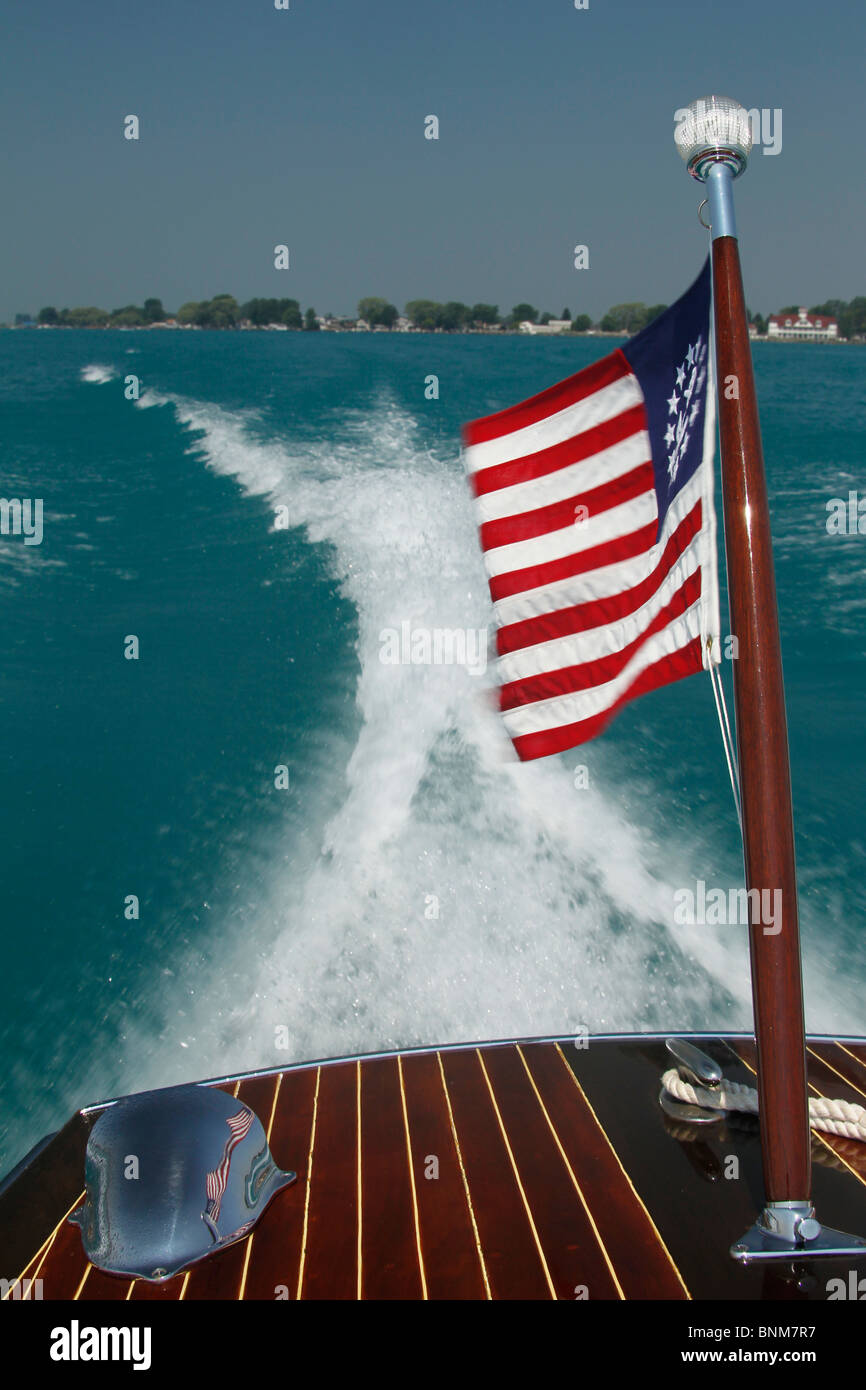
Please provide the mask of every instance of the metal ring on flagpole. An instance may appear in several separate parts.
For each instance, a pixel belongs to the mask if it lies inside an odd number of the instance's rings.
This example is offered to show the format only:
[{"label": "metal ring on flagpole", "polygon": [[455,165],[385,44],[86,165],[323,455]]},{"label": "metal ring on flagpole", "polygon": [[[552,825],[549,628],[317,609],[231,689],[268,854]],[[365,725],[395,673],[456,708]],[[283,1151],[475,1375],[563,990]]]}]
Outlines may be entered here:
[{"label": "metal ring on flagpole", "polygon": [[707,204],[709,200],[704,198],[698,209],[698,217],[701,224],[706,230],[712,230],[711,224],[706,223],[701,215],[703,209]]}]

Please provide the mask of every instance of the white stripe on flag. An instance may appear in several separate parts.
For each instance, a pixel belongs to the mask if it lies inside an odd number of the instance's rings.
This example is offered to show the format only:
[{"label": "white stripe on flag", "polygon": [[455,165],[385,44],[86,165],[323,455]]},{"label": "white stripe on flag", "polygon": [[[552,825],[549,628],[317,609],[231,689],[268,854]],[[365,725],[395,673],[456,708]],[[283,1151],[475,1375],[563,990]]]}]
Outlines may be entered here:
[{"label": "white stripe on flag", "polygon": [[553,504],[612,482],[641,465],[651,463],[651,446],[648,432],[642,429],[635,432],[627,438],[577,462],[531,480],[485,494],[476,500],[477,514],[481,522],[511,517]]},{"label": "white stripe on flag", "polygon": [[647,547],[645,551],[631,559],[620,561],[539,587],[523,591],[498,600],[494,606],[500,626],[507,625],[581,603],[606,598],[637,586],[653,572],[668,541],[702,496],[702,481],[696,474],[683,488],[670,505],[658,543]]},{"label": "white stripe on flag", "polygon": [[485,561],[489,576],[495,577],[576,554],[630,534],[658,518],[655,490],[650,490],[626,502],[590,518],[578,525],[570,525],[528,540],[493,548],[485,552]]},{"label": "white stripe on flag", "polygon": [[514,739],[526,734],[541,732],[586,720],[611,708],[647,667],[685,647],[700,634],[700,599],[682,615],[660,632],[651,636],[613,681],[588,690],[525,705],[502,713],[509,736]]},{"label": "white stripe on flag", "polygon": [[644,400],[636,378],[629,374],[573,404],[539,421],[494,439],[473,445],[466,450],[466,466],[470,474],[491,466],[521,458],[569,439],[611,419]]},{"label": "white stripe on flag", "polygon": [[664,582],[642,607],[616,622],[523,648],[500,657],[497,664],[500,680],[504,683],[584,664],[621,651],[638,638],[660,611],[668,605],[689,576],[700,568],[699,537],[696,537],[673,567]]}]

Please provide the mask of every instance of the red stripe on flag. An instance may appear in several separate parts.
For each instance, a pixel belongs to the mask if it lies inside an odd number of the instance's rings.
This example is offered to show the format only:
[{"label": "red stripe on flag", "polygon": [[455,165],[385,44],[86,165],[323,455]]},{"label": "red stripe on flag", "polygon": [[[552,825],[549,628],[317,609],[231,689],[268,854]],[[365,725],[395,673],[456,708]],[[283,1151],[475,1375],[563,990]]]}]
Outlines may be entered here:
[{"label": "red stripe on flag", "polygon": [[552,640],[613,623],[637,610],[660,588],[670,570],[700,529],[702,508],[700,500],[670,536],[655,568],[640,584],[602,599],[596,599],[502,626],[497,633],[497,651],[501,655]]},{"label": "red stripe on flag", "polygon": [[618,651],[591,661],[506,683],[500,690],[500,708],[504,711],[543,700],[557,698],[603,685],[615,679],[650,638],[684,613],[701,595],[701,574],[699,570],[688,577],[669,602],[630,644]]},{"label": "red stripe on flag", "polygon": [[599,390],[631,374],[630,365],[619,348],[612,353],[557,384],[523,402],[469,423],[463,427],[463,443],[468,447],[495,439],[540,421],[594,394]]},{"label": "red stripe on flag", "polygon": [[658,522],[654,520],[645,526],[629,534],[572,555],[490,577],[489,586],[494,603],[506,598],[551,584],[622,561],[634,558],[649,551],[657,538]]},{"label": "red stripe on flag", "polygon": [[595,488],[554,503],[512,516],[489,521],[480,526],[481,547],[487,550],[533,538],[574,525],[577,521],[576,512],[578,506],[586,507],[587,515],[580,523],[646,493],[652,493],[654,488],[654,476],[652,464],[647,460],[628,472]]},{"label": "red stripe on flag", "polygon": [[556,728],[516,737],[513,741],[518,757],[524,761],[565,751],[590,740],[605,729],[619,710],[627,703],[643,694],[702,670],[701,639],[697,636],[685,647],[645,669],[615,703],[599,714],[588,719]]},{"label": "red stripe on flag", "polygon": [[641,402],[613,417],[564,441],[533,453],[479,470],[470,476],[470,483],[477,497],[544,476],[585,459],[616,445],[647,427],[645,405]]}]

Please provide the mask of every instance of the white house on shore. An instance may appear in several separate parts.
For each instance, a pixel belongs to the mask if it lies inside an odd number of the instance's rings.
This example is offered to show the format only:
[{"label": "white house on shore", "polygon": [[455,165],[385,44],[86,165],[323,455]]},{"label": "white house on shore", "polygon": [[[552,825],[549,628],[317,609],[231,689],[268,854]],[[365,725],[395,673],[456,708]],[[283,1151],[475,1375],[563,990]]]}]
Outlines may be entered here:
[{"label": "white house on shore", "polygon": [[521,321],[519,327],[520,331],[532,334],[550,334],[571,331],[573,321],[566,319],[551,319],[545,324],[536,324],[529,321]]},{"label": "white house on shore", "polygon": [[826,315],[810,315],[802,306],[796,315],[770,315],[768,322],[768,338],[810,341],[826,341],[838,338],[838,324],[836,319]]}]

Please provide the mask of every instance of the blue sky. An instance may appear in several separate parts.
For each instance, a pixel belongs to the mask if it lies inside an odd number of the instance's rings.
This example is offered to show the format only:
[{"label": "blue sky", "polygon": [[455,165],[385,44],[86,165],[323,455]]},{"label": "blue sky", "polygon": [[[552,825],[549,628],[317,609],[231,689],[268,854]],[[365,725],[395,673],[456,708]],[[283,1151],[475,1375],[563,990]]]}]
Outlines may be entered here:
[{"label": "blue sky", "polygon": [[[380,294],[399,305],[415,297],[493,302],[504,311],[523,299],[550,311],[602,313],[613,301],[671,301],[692,281],[707,247],[695,213],[701,194],[675,153],[674,109],[714,90],[751,107],[782,108],[782,149],[775,157],[756,152],[736,191],[747,300],[755,311],[864,293],[862,154],[853,158],[842,140],[864,128],[863,58],[866,23],[861,0],[730,0],[726,7],[678,0],[590,0],[586,11],[565,0],[294,0],[277,12],[272,0],[78,1],[64,6],[5,0],[0,62],[2,319],[49,304],[115,307],[158,294],[168,308],[217,293],[292,296],[322,312],[350,313],[362,295]],[[290,246],[290,270],[272,268],[276,243]],[[123,118],[140,116],[141,140],[123,139]],[[589,245],[590,269],[572,268],[576,243]],[[440,139],[424,140],[424,117],[439,116]]]}]

